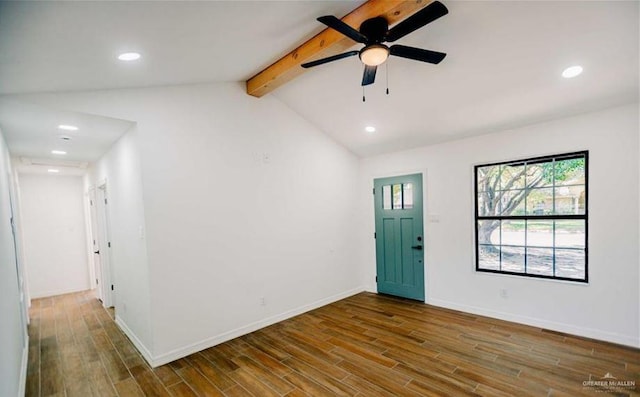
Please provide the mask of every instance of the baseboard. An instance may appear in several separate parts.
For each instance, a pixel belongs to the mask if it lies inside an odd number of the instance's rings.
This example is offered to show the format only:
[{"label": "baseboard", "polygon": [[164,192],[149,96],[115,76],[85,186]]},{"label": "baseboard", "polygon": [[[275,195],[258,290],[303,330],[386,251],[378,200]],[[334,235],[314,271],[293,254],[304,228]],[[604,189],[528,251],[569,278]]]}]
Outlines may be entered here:
[{"label": "baseboard", "polygon": [[147,362],[152,366],[153,358],[151,353],[148,349],[131,330],[123,320],[116,314],[115,321],[116,323],[125,334],[129,338],[136,348]]},{"label": "baseboard", "polygon": [[19,384],[19,388],[18,397],[25,396],[28,365],[29,338],[26,334],[26,341],[23,350],[21,366]]},{"label": "baseboard", "polygon": [[364,285],[356,288],[337,294],[274,316],[269,317],[213,337],[208,338],[190,345],[159,355],[149,362],[152,367],[157,367],[197,352],[225,342],[268,326],[337,301],[362,292],[365,290]]},{"label": "baseboard", "polygon": [[367,292],[373,293],[377,293],[377,287],[374,283],[373,285],[368,285],[364,287],[364,291]]},{"label": "baseboard", "polygon": [[430,299],[428,303],[432,305],[445,308],[489,317],[556,331],[570,334],[633,347],[640,348],[640,340],[636,337],[603,331],[590,328],[580,327],[574,325],[525,316],[515,315],[509,313],[487,309],[479,307],[460,304],[459,303],[435,299]]},{"label": "baseboard", "polygon": [[47,291],[39,293],[32,294],[29,299],[34,299],[43,298],[73,293],[85,291],[89,289],[87,286],[87,288],[79,287],[81,288],[67,289],[55,290],[51,291]]}]

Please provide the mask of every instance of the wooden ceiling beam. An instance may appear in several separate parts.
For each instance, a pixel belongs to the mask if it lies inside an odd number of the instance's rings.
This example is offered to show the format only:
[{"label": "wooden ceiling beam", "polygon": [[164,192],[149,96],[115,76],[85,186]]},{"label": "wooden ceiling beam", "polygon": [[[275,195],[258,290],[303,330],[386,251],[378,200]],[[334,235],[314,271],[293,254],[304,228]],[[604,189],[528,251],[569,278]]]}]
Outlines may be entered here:
[{"label": "wooden ceiling beam", "polygon": [[[306,70],[299,65],[303,63],[339,53],[353,46],[355,42],[332,29],[327,28],[245,82],[247,94],[257,97],[261,97],[298,76]],[[385,17],[388,21],[390,26],[400,22],[431,3],[434,0],[369,0],[344,17],[342,21],[358,30],[361,23],[367,19],[379,16]]]}]

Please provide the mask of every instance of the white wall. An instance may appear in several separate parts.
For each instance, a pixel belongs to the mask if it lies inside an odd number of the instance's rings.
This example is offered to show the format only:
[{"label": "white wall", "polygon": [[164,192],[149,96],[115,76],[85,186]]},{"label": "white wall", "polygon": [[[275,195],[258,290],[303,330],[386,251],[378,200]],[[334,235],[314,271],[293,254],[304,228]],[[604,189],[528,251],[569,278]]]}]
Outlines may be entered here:
[{"label": "white wall", "polygon": [[[626,106],[511,130],[362,160],[360,190],[361,224],[360,233],[361,261],[367,272],[365,277],[369,289],[375,290],[375,248],[371,233],[374,229],[373,199],[370,193],[373,179],[377,177],[426,170],[425,230],[427,303],[640,347],[639,254],[639,194],[638,103]],[[589,284],[574,283],[474,272],[473,199],[473,165],[575,151],[589,149]],[[429,215],[437,215],[440,223],[428,223]],[[499,289],[508,290],[508,298],[500,298]]]},{"label": "white wall", "polygon": [[16,263],[14,240],[11,224],[12,209],[10,203],[10,191],[12,183],[11,170],[7,148],[2,134],[0,131],[0,396],[23,396],[26,376],[26,366],[28,338],[26,334],[26,325],[22,316],[24,301],[21,297],[18,281],[19,275]]},{"label": "white wall", "polygon": [[[138,338],[154,364],[164,363],[319,305],[361,291],[362,273],[356,262],[355,242],[358,159],[273,97],[255,98],[246,95],[242,83],[218,84],[32,96],[31,99],[69,109],[135,121],[137,125],[98,163],[94,180],[102,178],[99,170],[103,165],[113,203],[111,214],[116,285],[116,314],[120,317],[137,305],[135,290],[144,295],[144,285],[149,284],[150,313],[143,305],[138,308],[142,320],[151,319],[149,331],[133,325],[133,316],[121,322],[133,338]],[[143,191],[136,191],[134,182],[115,187],[127,178],[137,179]],[[141,242],[146,243],[147,260],[137,249]],[[116,210],[116,195],[120,196],[122,205]],[[152,333],[151,342],[144,332]]]},{"label": "white wall", "polygon": [[41,175],[35,174],[19,174],[24,253],[25,261],[28,271],[28,281],[31,298],[50,296],[77,291],[90,289],[88,262],[87,264],[85,219],[83,197],[83,178],[78,176]]},{"label": "white wall", "polygon": [[354,222],[358,162],[356,157],[334,142],[273,97],[254,98],[247,96],[241,84],[221,84],[216,86],[182,87],[150,91],[144,102],[156,102],[156,109],[137,118],[143,146],[142,151],[149,259],[152,269],[153,322],[155,349],[161,361],[174,358],[191,347],[195,350],[249,331],[301,310],[361,290],[352,237],[358,226]]},{"label": "white wall", "polygon": [[[632,345],[639,345],[638,262],[639,224],[628,219],[639,219],[638,104],[532,126],[359,161],[272,96],[256,99],[246,95],[241,85],[233,83],[31,96],[27,99],[64,108],[136,121],[138,125],[123,137],[95,167],[93,180],[107,179],[113,205],[111,223],[116,291],[116,312],[121,323],[154,364],[160,364],[304,310],[360,290],[364,284],[374,290],[375,262],[371,184],[374,177],[426,170],[426,216],[439,214],[440,223],[426,223],[426,290],[429,303]],[[590,284],[582,284],[474,273],[472,168],[474,164],[579,150],[590,149]],[[508,299],[499,298],[499,289],[508,289]]]},{"label": "white wall", "polygon": [[102,247],[100,251],[109,250],[112,280],[116,288],[114,292],[117,321],[127,332],[139,349],[150,359],[153,344],[151,330],[150,281],[146,242],[144,238],[144,206],[142,196],[142,182],[137,134],[135,126],[115,143],[107,154],[94,164],[89,173],[88,187],[96,188],[105,182],[107,186],[110,240],[112,244],[112,248]]}]

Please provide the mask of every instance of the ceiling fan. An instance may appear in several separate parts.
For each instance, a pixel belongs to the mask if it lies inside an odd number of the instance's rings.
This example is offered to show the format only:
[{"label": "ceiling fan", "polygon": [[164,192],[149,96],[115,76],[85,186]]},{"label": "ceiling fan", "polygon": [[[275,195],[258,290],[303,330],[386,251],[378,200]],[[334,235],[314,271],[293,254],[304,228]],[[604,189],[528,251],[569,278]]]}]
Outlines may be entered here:
[{"label": "ceiling fan", "polygon": [[362,86],[373,84],[376,76],[377,66],[385,62],[390,54],[391,55],[434,64],[439,64],[447,54],[439,52],[396,44],[388,46],[383,43],[388,42],[393,42],[447,14],[448,10],[441,2],[435,1],[389,30],[388,21],[383,17],[376,17],[363,21],[358,31],[334,16],[324,16],[317,18],[318,21],[339,32],[357,42],[366,44],[360,51],[351,51],[302,64],[303,68],[309,68],[356,55],[358,55],[365,67],[362,82]]}]

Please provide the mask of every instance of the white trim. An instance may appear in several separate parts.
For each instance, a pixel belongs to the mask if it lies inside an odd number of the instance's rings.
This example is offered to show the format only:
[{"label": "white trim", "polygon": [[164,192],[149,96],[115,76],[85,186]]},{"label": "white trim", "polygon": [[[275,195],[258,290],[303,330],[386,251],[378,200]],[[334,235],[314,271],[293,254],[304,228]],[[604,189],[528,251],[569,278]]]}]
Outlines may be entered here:
[{"label": "white trim", "polygon": [[31,298],[34,299],[50,297],[58,295],[62,295],[72,293],[80,292],[85,291],[89,289],[89,286],[82,286],[82,287],[67,289],[53,290],[41,292],[36,293],[32,294]]},{"label": "white trim", "polygon": [[570,324],[551,321],[532,317],[516,315],[504,312],[486,309],[479,307],[466,305],[439,299],[433,299],[430,304],[436,306],[489,317],[556,331],[618,344],[639,348],[640,346],[640,341],[637,336],[625,335],[577,326]]},{"label": "white trim", "polygon": [[340,293],[288,311],[260,320],[213,337],[207,338],[203,340],[178,349],[173,350],[155,357],[151,360],[146,359],[153,368],[157,367],[194,353],[211,347],[238,337],[255,331],[273,324],[290,318],[326,305],[365,291],[364,285],[359,287]]},{"label": "white trim", "polygon": [[116,315],[115,320],[116,323],[123,332],[132,342],[136,348],[141,354],[146,361],[150,364],[154,361],[151,353],[148,348],[144,345],[130,328],[126,324],[122,319],[122,318]]},{"label": "white trim", "polygon": [[28,365],[28,356],[29,338],[27,334],[25,346],[23,348],[22,360],[21,367],[19,385],[18,397],[25,396],[26,388],[26,384]]}]

